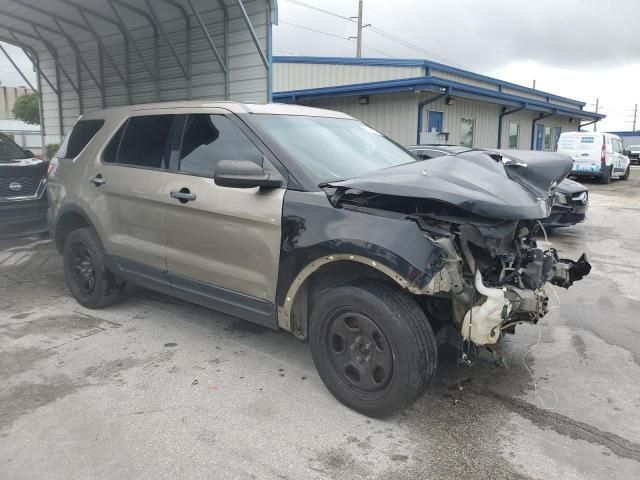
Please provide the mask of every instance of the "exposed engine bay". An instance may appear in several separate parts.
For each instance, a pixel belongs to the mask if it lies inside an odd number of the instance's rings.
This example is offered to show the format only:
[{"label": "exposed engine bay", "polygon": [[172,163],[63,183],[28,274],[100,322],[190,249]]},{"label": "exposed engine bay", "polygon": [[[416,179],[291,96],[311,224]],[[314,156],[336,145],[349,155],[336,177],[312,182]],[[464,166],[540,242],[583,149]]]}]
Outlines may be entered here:
[{"label": "exposed engine bay", "polygon": [[[429,171],[422,171],[423,178],[415,195],[412,189],[410,171],[415,165],[408,167],[407,175],[398,177],[396,172],[404,167],[393,168],[396,183],[380,180],[377,173],[367,178],[343,182],[344,187],[332,190],[330,200],[335,207],[402,218],[416,222],[428,242],[438,246],[442,255],[431,265],[425,265],[425,282],[415,278],[409,289],[412,293],[451,300],[451,320],[464,339],[480,346],[495,346],[503,333],[512,333],[518,323],[537,323],[549,310],[549,301],[553,286],[567,288],[588,274],[591,267],[584,253],[577,261],[560,258],[553,247],[541,248],[538,244],[537,235],[546,234],[540,221],[551,209],[555,185],[569,172],[565,165],[554,165],[556,170],[536,176],[536,172],[526,172],[527,164],[521,161],[504,162],[501,156],[474,154],[472,161],[490,172],[475,182],[451,176],[452,162],[440,172],[434,158],[429,161]],[[439,198],[424,198],[424,192],[431,182],[439,191]],[[505,175],[514,165],[519,168],[513,176]],[[456,185],[447,189],[446,182]],[[472,193],[464,195],[465,188]],[[484,179],[487,186],[482,189]]]}]

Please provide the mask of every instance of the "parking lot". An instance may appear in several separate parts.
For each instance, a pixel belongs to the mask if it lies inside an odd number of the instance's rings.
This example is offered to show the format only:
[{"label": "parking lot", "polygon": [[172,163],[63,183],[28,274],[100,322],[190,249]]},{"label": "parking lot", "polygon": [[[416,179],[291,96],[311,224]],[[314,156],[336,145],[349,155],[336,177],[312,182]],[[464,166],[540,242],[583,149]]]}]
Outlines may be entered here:
[{"label": "parking lot", "polygon": [[479,361],[470,367],[456,363],[456,352],[442,352],[436,381],[425,396],[405,412],[385,420],[373,420],[347,409],[335,400],[317,377],[308,346],[285,333],[278,333],[139,288],[131,288],[124,302],[100,311],[84,310],[66,291],[61,258],[45,237],[0,242],[0,468],[2,478],[246,478],[275,479],[320,478],[594,478],[640,478],[640,327],[637,313],[640,309],[640,169],[634,168],[629,181],[602,185],[590,183],[590,209],[586,223],[552,233],[549,240],[565,257],[574,258],[586,250],[594,267],[590,275],[566,293],[557,288],[559,304],[538,326],[520,326],[506,341],[505,368]]}]

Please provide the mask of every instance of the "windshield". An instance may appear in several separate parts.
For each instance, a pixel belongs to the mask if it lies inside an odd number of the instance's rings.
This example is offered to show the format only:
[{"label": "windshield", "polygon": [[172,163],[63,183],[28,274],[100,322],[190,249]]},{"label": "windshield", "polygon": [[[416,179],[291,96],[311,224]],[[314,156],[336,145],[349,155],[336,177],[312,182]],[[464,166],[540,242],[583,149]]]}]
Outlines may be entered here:
[{"label": "windshield", "polygon": [[349,119],[283,115],[258,115],[254,118],[263,128],[268,135],[312,176],[317,180],[319,184],[339,180],[353,178],[369,172],[417,161],[416,157],[375,130],[356,120]]},{"label": "windshield", "polygon": [[27,158],[23,150],[19,147],[8,137],[6,135],[0,134],[0,162],[5,161],[17,159],[22,159]]}]

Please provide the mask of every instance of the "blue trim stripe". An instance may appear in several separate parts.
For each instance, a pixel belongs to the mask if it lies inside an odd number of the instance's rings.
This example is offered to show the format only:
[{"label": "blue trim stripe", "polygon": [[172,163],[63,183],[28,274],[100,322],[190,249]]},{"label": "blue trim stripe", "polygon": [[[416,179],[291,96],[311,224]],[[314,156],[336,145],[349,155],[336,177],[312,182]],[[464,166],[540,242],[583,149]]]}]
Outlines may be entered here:
[{"label": "blue trim stripe", "polygon": [[524,93],[534,94],[556,100],[574,104],[580,108],[584,107],[586,103],[546,92],[490,77],[447,65],[426,60],[414,59],[359,58],[347,57],[317,57],[295,56],[273,56],[273,63],[331,64],[338,65],[394,66],[397,67],[424,67],[428,69],[434,69],[460,75],[470,79],[477,80],[493,84],[498,86],[500,91],[506,87]]},{"label": "blue trim stripe", "polygon": [[451,95],[484,101],[488,100],[506,106],[523,107],[529,110],[551,113],[559,113],[573,116],[577,118],[594,119],[600,120],[607,115],[593,113],[580,109],[574,109],[501,92],[473,86],[433,76],[427,76],[356,84],[281,92],[274,92],[273,99],[283,102],[297,103],[302,99],[318,99],[415,91],[429,91],[437,93],[448,91]]},{"label": "blue trim stripe", "polygon": [[607,133],[616,134],[614,135],[623,136],[640,136],[640,131],[613,131],[609,132],[605,132]]}]

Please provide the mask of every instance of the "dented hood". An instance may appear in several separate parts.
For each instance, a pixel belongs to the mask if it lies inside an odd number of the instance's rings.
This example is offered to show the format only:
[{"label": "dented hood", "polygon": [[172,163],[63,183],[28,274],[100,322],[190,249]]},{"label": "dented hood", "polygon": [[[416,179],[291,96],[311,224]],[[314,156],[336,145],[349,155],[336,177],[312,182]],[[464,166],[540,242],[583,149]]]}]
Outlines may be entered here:
[{"label": "dented hood", "polygon": [[550,215],[555,188],[571,171],[572,161],[569,156],[553,152],[511,151],[494,152],[470,151],[454,155],[443,156],[380,170],[352,179],[329,184],[333,187],[357,190],[377,194],[430,199],[454,205],[475,215],[505,220],[542,219]]}]

